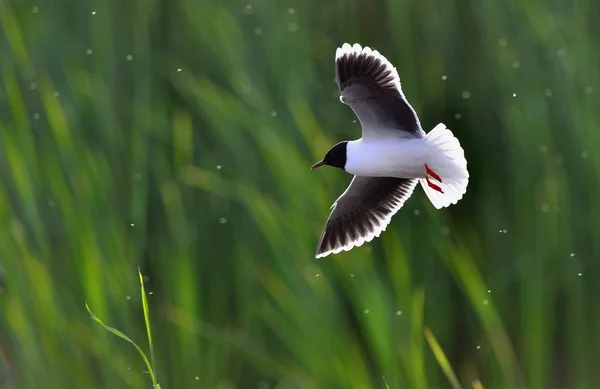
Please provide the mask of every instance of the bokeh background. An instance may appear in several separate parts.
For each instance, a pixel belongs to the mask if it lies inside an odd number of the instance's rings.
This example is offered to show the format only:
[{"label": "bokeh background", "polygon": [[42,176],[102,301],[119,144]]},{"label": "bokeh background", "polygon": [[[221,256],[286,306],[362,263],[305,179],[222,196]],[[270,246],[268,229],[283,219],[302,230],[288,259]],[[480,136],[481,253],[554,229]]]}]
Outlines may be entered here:
[{"label": "bokeh background", "polygon": [[[162,388],[452,388],[424,335],[429,328],[464,388],[600,388],[600,263],[600,94],[599,5],[593,0],[557,1],[311,0],[89,0],[0,0],[0,263],[3,267],[0,300],[0,388],[151,388],[144,363],[133,347],[90,320],[85,303],[107,324],[122,330],[148,352],[136,267],[144,273],[155,345],[157,375]],[[466,151],[471,178],[467,194],[458,205],[436,212],[419,188],[379,240],[348,252],[316,261],[313,254],[330,206],[352,178],[338,169],[309,170],[334,142],[360,137],[360,128],[351,110],[339,102],[334,77],[334,50],[345,42],[357,42],[378,49],[398,67],[405,92],[427,131],[441,121],[454,131]]]}]

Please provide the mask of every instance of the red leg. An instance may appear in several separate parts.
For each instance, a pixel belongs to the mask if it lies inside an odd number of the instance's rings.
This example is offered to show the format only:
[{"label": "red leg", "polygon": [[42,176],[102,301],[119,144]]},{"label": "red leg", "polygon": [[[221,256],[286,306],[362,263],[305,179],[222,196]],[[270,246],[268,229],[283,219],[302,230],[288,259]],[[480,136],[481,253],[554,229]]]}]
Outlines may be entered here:
[{"label": "red leg", "polygon": [[429,168],[427,164],[425,164],[426,173],[431,176],[439,182],[441,183],[442,181],[442,179],[433,171]]},{"label": "red leg", "polygon": [[434,190],[439,192],[443,194],[444,193],[442,189],[437,185],[433,183],[428,179],[430,178],[426,176],[426,180],[429,187],[430,187]]}]

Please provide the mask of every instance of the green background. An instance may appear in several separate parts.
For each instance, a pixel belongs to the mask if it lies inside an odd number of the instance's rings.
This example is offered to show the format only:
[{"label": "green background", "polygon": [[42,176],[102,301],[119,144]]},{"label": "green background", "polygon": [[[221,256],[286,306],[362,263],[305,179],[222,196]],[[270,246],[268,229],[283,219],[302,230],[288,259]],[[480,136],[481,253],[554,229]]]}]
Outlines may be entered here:
[{"label": "green background", "polygon": [[[37,2],[0,0],[0,258],[4,277],[0,302],[0,388],[147,388],[153,385],[136,350],[91,320],[84,303],[107,324],[118,328],[148,350],[136,268],[140,266],[146,280],[159,380],[162,388],[451,388],[423,333],[430,328],[464,388],[600,388],[600,266],[597,260],[600,249],[600,111],[599,7],[595,0],[330,1],[102,0],[52,0]],[[471,177],[466,196],[455,206],[436,211],[419,187],[378,240],[346,253],[316,260],[313,253],[331,205],[352,177],[336,169],[309,170],[333,143],[360,137],[360,127],[350,109],[339,102],[334,77],[334,50],[347,41],[379,49],[399,69],[405,94],[418,113],[426,132],[443,121],[462,142]]]}]

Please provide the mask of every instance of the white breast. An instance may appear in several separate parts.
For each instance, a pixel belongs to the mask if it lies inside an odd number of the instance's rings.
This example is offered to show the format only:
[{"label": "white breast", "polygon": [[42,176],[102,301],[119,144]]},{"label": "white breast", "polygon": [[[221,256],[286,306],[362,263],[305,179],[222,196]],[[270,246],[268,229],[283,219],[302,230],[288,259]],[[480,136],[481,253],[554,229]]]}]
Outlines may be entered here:
[{"label": "white breast", "polygon": [[433,151],[424,138],[418,139],[392,139],[383,140],[381,139],[367,141],[363,139],[348,142],[347,149],[347,159],[345,170],[349,173],[360,176],[381,177],[414,178],[425,178],[425,170],[424,165],[431,155]]}]

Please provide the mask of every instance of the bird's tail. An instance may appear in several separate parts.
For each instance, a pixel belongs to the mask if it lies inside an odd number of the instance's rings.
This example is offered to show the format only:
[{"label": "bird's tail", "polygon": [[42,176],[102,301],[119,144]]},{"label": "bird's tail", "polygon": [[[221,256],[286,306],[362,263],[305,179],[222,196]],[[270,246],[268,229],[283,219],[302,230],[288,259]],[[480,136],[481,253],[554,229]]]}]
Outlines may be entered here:
[{"label": "bird's tail", "polygon": [[468,182],[469,174],[467,170],[467,162],[464,155],[464,151],[460,145],[459,141],[453,134],[444,124],[440,123],[426,135],[426,141],[432,149],[432,156],[431,161],[426,161],[426,165],[427,177],[419,180],[424,190],[434,207],[438,209],[457,203],[463,196],[466,192]]}]

